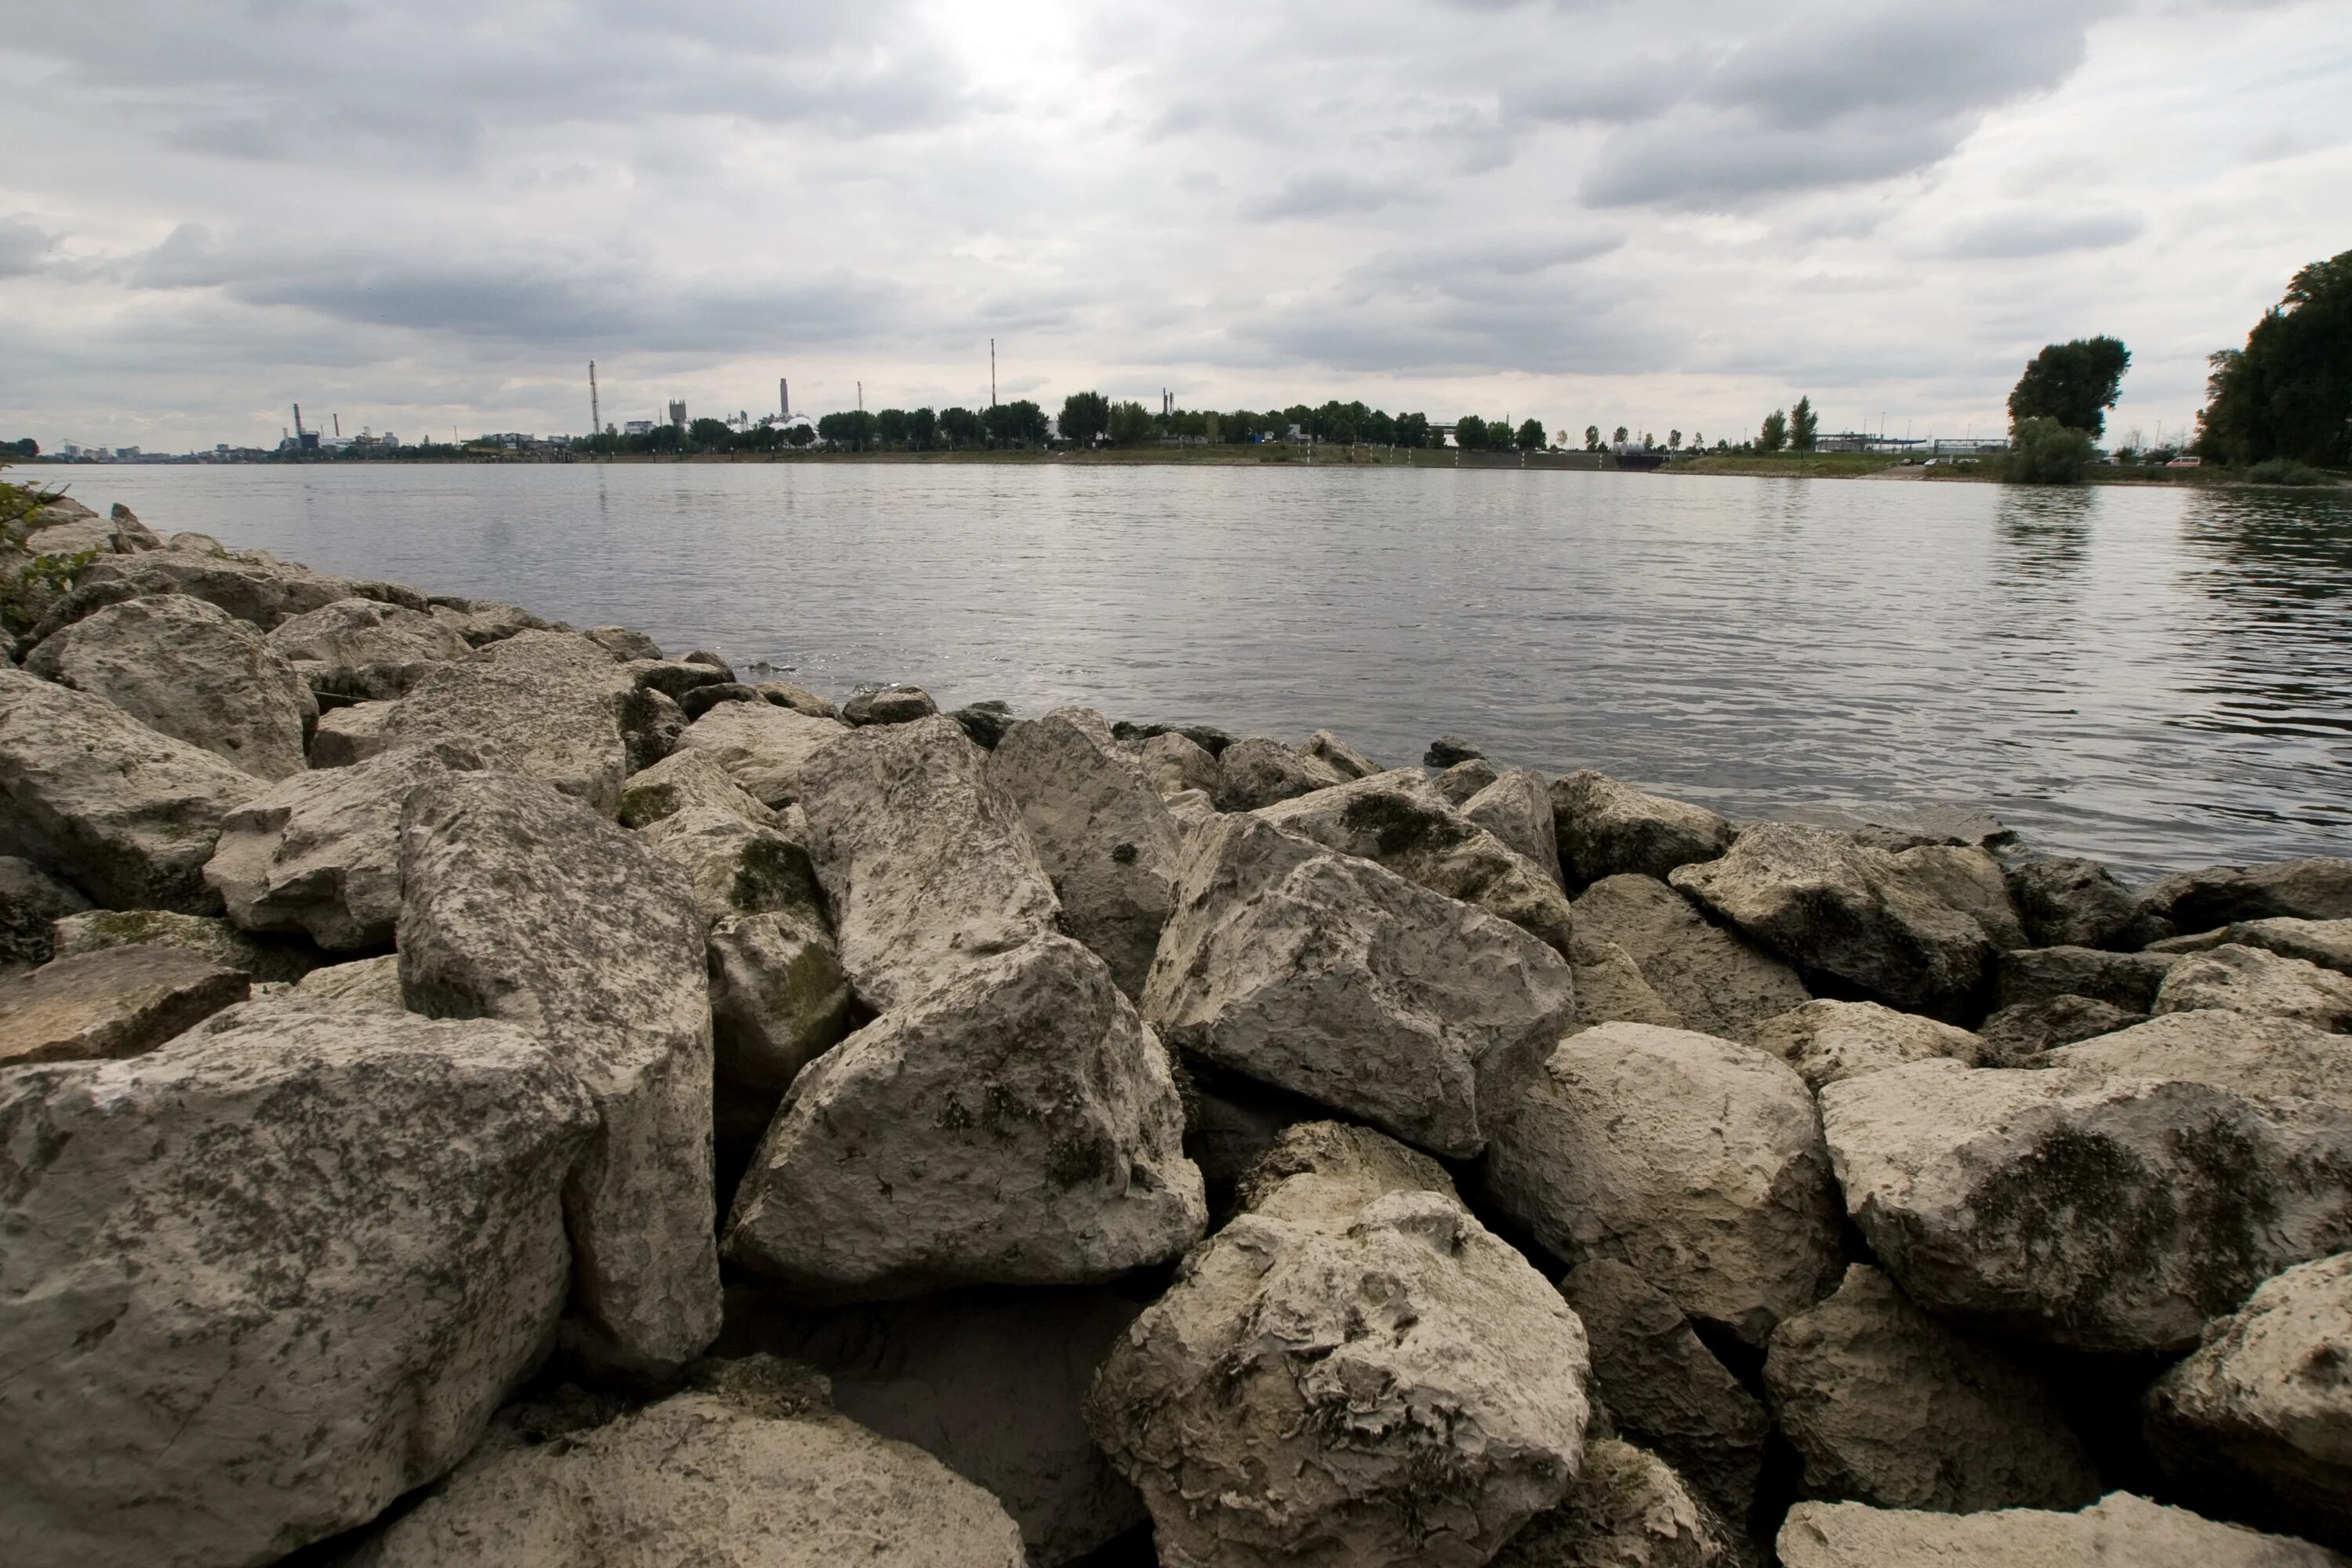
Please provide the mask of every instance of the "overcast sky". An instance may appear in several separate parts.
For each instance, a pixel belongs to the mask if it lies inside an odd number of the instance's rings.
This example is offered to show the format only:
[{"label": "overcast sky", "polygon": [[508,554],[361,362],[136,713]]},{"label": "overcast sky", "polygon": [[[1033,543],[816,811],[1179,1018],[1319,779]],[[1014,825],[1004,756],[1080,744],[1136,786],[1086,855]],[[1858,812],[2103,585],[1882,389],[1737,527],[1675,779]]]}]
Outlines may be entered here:
[{"label": "overcast sky", "polygon": [[0,0],[11,153],[0,165],[0,436],[163,447],[275,441],[290,414],[419,436],[587,427],[586,361],[597,360],[607,420],[650,416],[671,395],[700,413],[763,412],[788,374],[797,409],[898,405],[985,403],[992,335],[1002,395],[1057,404],[1071,390],[1224,407],[1354,397],[1392,408],[1735,437],[1807,392],[1831,428],[1987,433],[2024,360],[2046,340],[2110,332],[2135,359],[2111,431],[2177,429],[2195,414],[2208,352],[2237,343],[2296,268],[2352,245],[2352,4],[1947,0],[1943,5],[1413,3],[1086,5],[753,0]]}]

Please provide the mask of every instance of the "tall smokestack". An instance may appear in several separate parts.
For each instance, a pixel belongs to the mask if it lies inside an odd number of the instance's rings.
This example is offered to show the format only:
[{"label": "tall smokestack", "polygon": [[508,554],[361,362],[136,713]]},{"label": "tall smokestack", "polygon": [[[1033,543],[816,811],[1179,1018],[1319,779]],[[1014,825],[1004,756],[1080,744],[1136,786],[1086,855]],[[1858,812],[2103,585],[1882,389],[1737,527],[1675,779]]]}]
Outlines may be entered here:
[{"label": "tall smokestack", "polygon": [[781,417],[788,422],[791,416],[790,410],[788,379],[780,377],[779,384],[780,395]]},{"label": "tall smokestack", "polygon": [[295,433],[298,437],[304,432],[300,416],[299,401],[292,405]]},{"label": "tall smokestack", "polygon": [[592,437],[601,434],[603,429],[594,363],[592,359],[588,365],[588,371],[592,405],[592,425],[590,433]]}]

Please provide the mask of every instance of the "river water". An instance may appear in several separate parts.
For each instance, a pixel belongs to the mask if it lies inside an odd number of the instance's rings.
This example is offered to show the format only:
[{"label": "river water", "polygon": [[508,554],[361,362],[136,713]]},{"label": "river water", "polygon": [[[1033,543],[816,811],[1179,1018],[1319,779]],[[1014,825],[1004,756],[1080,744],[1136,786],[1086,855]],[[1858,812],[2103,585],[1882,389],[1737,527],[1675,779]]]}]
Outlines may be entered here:
[{"label": "river water", "polygon": [[1498,758],[1554,770],[1590,765],[1740,816],[1829,802],[1948,800],[1990,807],[2041,848],[2097,856],[2138,878],[2203,863],[2352,852],[2352,491],[2035,490],[1975,484],[1763,479],[1559,471],[866,464],[110,468],[48,472],[93,506],[124,500],[160,531],[193,529],[334,571],[520,603],[551,618],[636,626],[674,652],[709,647],[740,665],[764,660],[836,697],[863,680],[920,683],[946,706],[1000,697],[1025,713],[1075,701],[1119,718],[1194,721],[1297,739],[1327,725],[1386,763],[1413,763],[1439,731],[1465,732]]}]

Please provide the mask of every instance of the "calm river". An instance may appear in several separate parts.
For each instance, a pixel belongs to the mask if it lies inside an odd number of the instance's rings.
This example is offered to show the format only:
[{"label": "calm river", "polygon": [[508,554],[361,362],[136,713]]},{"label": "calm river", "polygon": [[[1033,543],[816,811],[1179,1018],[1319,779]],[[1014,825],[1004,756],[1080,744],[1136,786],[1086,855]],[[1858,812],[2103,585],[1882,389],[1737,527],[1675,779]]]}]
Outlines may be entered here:
[{"label": "calm river", "polygon": [[47,470],[96,507],[121,500],[161,531],[194,529],[335,571],[519,603],[552,618],[639,626],[673,652],[707,646],[741,665],[763,659],[837,697],[862,680],[920,683],[946,706],[1000,697],[1025,713],[1075,701],[1121,718],[1196,721],[1294,738],[1327,725],[1388,763],[1413,763],[1438,731],[1465,732],[1496,756],[1555,771],[1587,764],[1740,815],[1841,800],[1947,800],[1988,805],[2042,847],[2099,856],[2136,877],[2205,862],[2352,852],[2352,492],[2037,491],[1976,485],[1480,470],[832,465],[131,468]]}]

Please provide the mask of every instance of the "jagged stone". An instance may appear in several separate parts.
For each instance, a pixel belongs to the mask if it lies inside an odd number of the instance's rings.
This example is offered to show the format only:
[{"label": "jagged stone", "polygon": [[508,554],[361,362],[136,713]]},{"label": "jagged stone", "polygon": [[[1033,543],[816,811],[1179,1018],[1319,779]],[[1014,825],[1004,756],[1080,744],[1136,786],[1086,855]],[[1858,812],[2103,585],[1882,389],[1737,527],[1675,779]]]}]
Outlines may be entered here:
[{"label": "jagged stone", "polygon": [[1579,932],[1614,943],[1632,959],[1653,991],[1677,1014],[1684,1027],[1751,1044],[1760,1025],[1808,1002],[1811,994],[1794,969],[1733,932],[1714,925],[1683,895],[1653,877],[1625,872],[1591,883],[1571,906]]},{"label": "jagged stone", "polygon": [[415,788],[478,765],[478,758],[457,743],[397,746],[352,766],[304,773],[278,784],[225,816],[217,846],[204,870],[205,880],[223,896],[231,921],[249,931],[301,931],[330,952],[364,952],[390,947],[401,906],[400,825],[403,803]]},{"label": "jagged stone", "polygon": [[392,700],[364,701],[322,713],[310,738],[310,761],[315,770],[350,766],[383,751],[389,743],[383,733],[397,704]]},{"label": "jagged stone", "polygon": [[1339,853],[1380,863],[1414,883],[1518,925],[1565,955],[1572,947],[1573,921],[1569,903],[1555,876],[1450,806],[1416,770],[1398,770],[1300,795],[1257,811],[1257,816]]},{"label": "jagged stone", "polygon": [[1728,1568],[1736,1561],[1733,1534],[1694,1497],[1680,1476],[1658,1456],[1617,1439],[1599,1438],[1587,1443],[1581,1470],[1560,1504],[1528,1521],[1493,1561],[1494,1568]]},{"label": "jagged stone", "polygon": [[107,606],[36,645],[25,660],[28,672],[105,700],[156,731],[224,757],[257,779],[278,780],[305,769],[304,733],[319,713],[307,682],[252,628],[203,600],[179,595],[135,598]]},{"label": "jagged stone", "polygon": [[1573,983],[1567,963],[1536,938],[1486,913],[1434,894],[1370,862],[1330,852],[1253,816],[1224,816],[1192,832],[1179,867],[1174,909],[1144,991],[1143,1012],[1172,1046],[1349,1114],[1442,1154],[1467,1158],[1484,1147],[1493,1121],[1572,1021]]},{"label": "jagged stone", "polygon": [[1130,997],[1139,995],[1171,908],[1172,876],[1182,841],[1181,830],[1137,763],[1118,744],[1101,716],[1086,709],[1064,708],[1012,726],[990,757],[987,778],[1013,799],[1064,909],[1064,929],[1106,961],[1115,980]]},{"label": "jagged stone", "polygon": [[1580,1467],[1587,1416],[1585,1335],[1574,1314],[1517,1253],[1486,1231],[1457,1201],[1440,1166],[1378,1135],[1326,1122],[1293,1127],[1244,1186],[1245,1211],[1187,1259],[1175,1283],[1110,1350],[1087,1404],[1087,1425],[1117,1467],[1144,1493],[1163,1561],[1256,1567],[1307,1561],[1466,1568],[1487,1563],[1525,1521],[1560,1502]]},{"label": "jagged stone", "polygon": [[1219,785],[1219,765],[1216,759],[1184,734],[1170,732],[1145,739],[1137,753],[1147,778],[1163,796],[1192,790],[1202,791],[1213,798]]},{"label": "jagged stone", "polygon": [[783,706],[769,703],[729,703],[710,710],[689,725],[681,738],[681,747],[703,752],[718,763],[740,787],[771,809],[792,803],[800,797],[803,775],[816,757],[850,733],[849,727],[835,720],[814,718]]},{"label": "jagged stone", "polygon": [[1830,1083],[1915,1060],[1943,1057],[1979,1066],[1983,1043],[1971,1032],[1874,1004],[1816,1000],[1763,1022],[1754,1032],[1753,1044],[1790,1063],[1816,1093]]},{"label": "jagged stone", "polygon": [[1008,703],[999,700],[987,700],[953,710],[950,715],[973,743],[985,751],[993,751],[1016,720]]},{"label": "jagged stone", "polygon": [[305,943],[250,935],[218,917],[188,915],[164,910],[91,910],[58,918],[54,930],[55,953],[60,957],[119,947],[160,944],[192,952],[223,967],[237,970],[260,982],[294,983],[320,962],[318,953]]},{"label": "jagged stone", "polygon": [[65,497],[38,509],[31,519],[26,547],[31,553],[70,556],[91,551],[103,554],[133,554],[163,548],[163,542],[125,507],[118,503],[109,516],[103,518]]},{"label": "jagged stone", "polygon": [[457,773],[411,791],[403,810],[398,950],[404,1005],[425,1016],[503,1017],[537,1034],[594,1097],[603,1130],[567,1187],[566,1208],[580,1257],[576,1306],[588,1319],[584,1351],[626,1366],[660,1370],[690,1361],[716,1334],[719,1310],[711,1161],[712,1069],[703,928],[685,877],[638,840],[537,779]]},{"label": "jagged stone", "polygon": [[429,615],[369,599],[351,597],[282,622],[268,635],[268,645],[302,675],[315,692],[362,700],[386,700],[402,696],[433,666],[467,658],[471,647],[457,630]]},{"label": "jagged stone", "polygon": [[376,957],[321,966],[308,973],[295,985],[293,994],[303,1005],[320,1011],[366,1005],[404,1011],[397,954],[384,954]]},{"label": "jagged stone", "polygon": [[2212,1009],[2170,1014],[2115,1032],[2051,1051],[2038,1065],[2058,1068],[2100,1082],[2129,1079],[2187,1079],[2244,1095],[2302,1097],[2352,1108],[2352,1041],[2297,1020]]},{"label": "jagged stone", "polygon": [[2063,994],[2013,1004],[1989,1015],[1976,1031],[1980,1047],[1974,1065],[1989,1067],[2022,1067],[2040,1052],[2124,1029],[2147,1021],[2146,1013],[2129,1012],[2095,998]]},{"label": "jagged stone", "polygon": [[2233,943],[2182,957],[2165,975],[2149,1012],[2159,1015],[2201,1009],[2214,1009],[2291,1018],[2340,1033],[2352,1030],[2352,979],[2306,961]]},{"label": "jagged stone", "polygon": [[661,660],[665,658],[656,641],[644,634],[624,626],[611,625],[588,628],[583,635],[604,648],[618,661]]},{"label": "jagged stone", "polygon": [[2111,952],[2077,946],[2004,952],[1998,955],[1995,971],[1997,999],[2003,1007],[2064,995],[2088,997],[2128,1012],[2149,1013],[2159,985],[2181,955],[2163,952]]},{"label": "jagged stone", "polygon": [[1763,1345],[1780,1321],[1813,1304],[1833,1276],[1838,1248],[1837,1211],[1814,1099],[1791,1068],[1760,1051],[1694,1032],[1618,1022],[1579,1032],[1561,1044],[1492,1137],[1484,1169],[1490,1197],[1570,1264],[1605,1257],[1627,1262],[1690,1316],[1719,1324],[1749,1344]]},{"label": "jagged stone", "polygon": [[389,1012],[317,1013],[278,1001],[243,1005],[167,1048],[131,1061],[34,1068],[0,1076],[0,1187],[9,1243],[0,1259],[0,1532],[12,1563],[201,1565],[261,1563],[367,1520],[462,1458],[499,1402],[544,1353],[571,1276],[558,1193],[594,1127],[594,1110],[574,1079],[519,1030],[493,1022],[436,1023]]},{"label": "jagged stone", "polygon": [[825,900],[806,847],[774,828],[756,826],[728,811],[694,805],[660,818],[637,832],[638,839],[687,874],[694,888],[698,910],[706,926],[731,916],[788,911],[821,934],[825,929]]},{"label": "jagged stone", "polygon": [[734,816],[753,826],[767,828],[776,826],[777,815],[744,790],[709,751],[687,746],[630,776],[622,788],[618,815],[622,826],[642,828],[688,809],[712,810]]},{"label": "jagged stone", "polygon": [[54,953],[53,925],[58,920],[89,909],[89,902],[81,894],[41,871],[28,861],[14,856],[0,856],[0,974],[15,968],[47,963]]},{"label": "jagged stone", "polygon": [[1175,1258],[1202,1235],[1207,1217],[1199,1173],[1181,1154],[1183,1116],[1166,1056],[1096,958],[1072,941],[1047,933],[999,956],[968,961],[956,977],[886,1014],[800,1072],[745,1177],[726,1230],[729,1258],[813,1300],[888,1300],[958,1283],[1084,1284]]},{"label": "jagged stone", "polygon": [[1380,765],[1329,730],[1318,730],[1309,737],[1305,749],[1309,754],[1334,767],[1347,779],[1366,777],[1384,771]]},{"label": "jagged stone", "polygon": [[2076,1071],[1975,1069],[1938,1058],[1833,1083],[1821,1096],[1825,1132],[1850,1215],[1908,1296],[1936,1314],[2011,1336],[2102,1352],[2171,1352],[2193,1345],[2206,1319],[2234,1310],[2260,1280],[2287,1266],[2352,1246],[2352,1110],[2311,1100],[2242,1093],[2199,1080]]},{"label": "jagged stone", "polygon": [[347,1568],[1026,1568],[1020,1529],[992,1497],[915,1447],[884,1438],[830,1409],[824,1379],[804,1369],[761,1357],[724,1365],[700,1385],[597,1426],[562,1430],[557,1441],[527,1442],[514,1430],[496,1432],[453,1476],[352,1555]]},{"label": "jagged stone", "polygon": [[212,914],[220,903],[199,878],[226,812],[262,788],[252,774],[199,747],[158,733],[102,698],[79,692],[0,665],[0,793],[8,809],[0,815],[0,851],[19,855],[106,904]]},{"label": "jagged stone", "polygon": [[1967,1010],[1995,949],[1973,918],[1918,891],[1885,851],[1865,848],[1828,829],[1785,824],[1759,824],[1744,829],[1721,859],[1680,868],[1669,878],[1672,885],[1803,972],[1824,973],[1897,1007],[1948,1016]]},{"label": "jagged stone", "polygon": [[436,595],[428,600],[428,613],[457,631],[470,646],[478,648],[527,631],[551,630],[550,624],[519,606],[498,601]]},{"label": "jagged stone", "polygon": [[178,946],[149,944],[102,949],[64,956],[30,972],[0,979],[0,1068],[40,1063],[122,1058],[144,1054],[249,993],[250,976]]},{"label": "jagged stone", "polygon": [[2179,932],[2200,931],[2237,922],[2276,917],[2323,920],[2352,919],[2352,858],[2315,858],[2242,868],[2217,867],[2169,877],[2147,889],[2142,898],[2142,909],[2169,921]]},{"label": "jagged stone", "polygon": [[1609,877],[1631,873],[1663,879],[1680,866],[1716,859],[1729,850],[1737,833],[1730,821],[1705,808],[1653,795],[1590,769],[1555,779],[1550,788],[1559,857],[1568,885],[1578,888]]},{"label": "jagged stone", "polygon": [[1250,811],[1348,782],[1340,770],[1322,759],[1276,740],[1252,736],[1234,742],[1219,754],[1217,777],[1210,788],[1221,811]]},{"label": "jagged stone", "polygon": [[1717,1513],[1729,1520],[1745,1521],[1753,1506],[1771,1424],[1764,1407],[1702,1342],[1672,1299],[1650,1285],[1635,1269],[1614,1258],[1594,1258],[1572,1268],[1559,1285],[1590,1336],[1592,1389],[1623,1436],[1661,1455]]},{"label": "jagged stone", "polygon": [[1483,758],[1486,754],[1480,746],[1457,733],[1448,732],[1432,742],[1423,759],[1424,766],[1442,769],[1449,768],[1465,761]]},{"label": "jagged stone", "polygon": [[2318,1546],[2206,1520],[2185,1510],[2161,1506],[2128,1493],[2116,1492],[2078,1513],[2012,1509],[1969,1515],[1874,1509],[1861,1503],[1801,1502],[1790,1511],[1776,1540],[1782,1568],[1888,1568],[1933,1564],[1937,1568],[2058,1568],[2062,1565],[2111,1563],[2137,1568],[2343,1568],[2344,1560]]},{"label": "jagged stone", "polygon": [[1685,1027],[1682,1016],[1652,987],[1637,964],[1622,947],[1590,930],[1579,929],[1573,933],[1569,954],[1575,983],[1575,1026],[1580,1029],[1608,1022],[1636,1022],[1671,1028]]},{"label": "jagged stone", "polygon": [[910,686],[895,686],[882,689],[858,691],[841,706],[841,718],[852,726],[910,723],[938,714],[937,703],[921,689]]},{"label": "jagged stone", "polygon": [[628,725],[637,694],[625,671],[598,646],[575,634],[526,630],[489,645],[465,661],[434,666],[419,679],[385,720],[380,735],[386,746],[455,742],[473,749],[486,767],[543,780],[608,817],[616,813],[620,790],[629,770]]},{"label": "jagged stone", "polygon": [[1504,769],[1497,778],[1459,807],[1465,819],[1488,830],[1507,847],[1528,858],[1557,883],[1562,879],[1549,786],[1541,774],[1528,768]]},{"label": "jagged stone", "polygon": [[1809,1496],[1961,1513],[2008,1508],[2075,1509],[2096,1500],[2102,1491],[2098,1473],[2042,1378],[1998,1346],[1962,1335],[1918,1309],[1879,1269],[1854,1264],[1834,1295],[1782,1323],[1773,1336],[1763,1371],[1775,1421],[1802,1458],[1801,1489]]},{"label": "jagged stone", "polygon": [[2030,944],[2000,864],[1985,849],[1973,846],[1926,845],[1891,853],[1892,874],[1926,898],[1969,915],[1998,949],[2020,949]]},{"label": "jagged stone", "polygon": [[1439,772],[1429,782],[1451,805],[1458,808],[1501,777],[1501,770],[1493,763],[1482,757],[1465,760]]},{"label": "jagged stone", "polygon": [[2238,922],[2198,937],[2180,939],[2191,945],[2173,949],[2181,952],[2204,951],[2228,943],[2261,949],[2284,956],[2306,961],[2340,973],[2352,974],[2352,919],[2317,920],[2275,917]]},{"label": "jagged stone", "polygon": [[207,602],[265,632],[289,619],[352,595],[381,597],[388,584],[361,584],[293,565],[239,556],[225,558],[174,551],[158,551],[126,556],[100,558],[77,578],[76,593],[53,614],[72,614],[71,600],[91,591],[99,594],[128,588],[140,596],[180,595]]},{"label": "jagged stone", "polygon": [[2076,946],[2098,949],[2125,949],[2137,946],[2143,925],[2138,899],[2101,864],[2085,858],[2037,857],[2010,865],[2005,871],[2008,887],[2023,925],[2028,944],[2034,947]]}]

